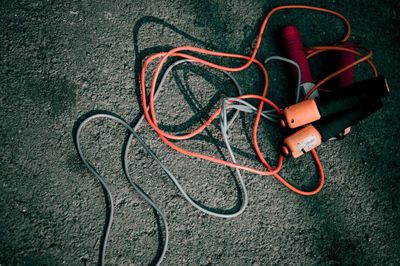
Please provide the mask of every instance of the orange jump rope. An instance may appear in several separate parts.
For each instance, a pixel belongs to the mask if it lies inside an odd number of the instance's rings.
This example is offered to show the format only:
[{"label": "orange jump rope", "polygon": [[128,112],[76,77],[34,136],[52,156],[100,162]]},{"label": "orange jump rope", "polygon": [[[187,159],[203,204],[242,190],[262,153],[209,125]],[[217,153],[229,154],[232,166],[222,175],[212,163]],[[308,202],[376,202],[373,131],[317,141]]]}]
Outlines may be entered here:
[{"label": "orange jump rope", "polygon": [[[212,51],[189,46],[177,47],[167,52],[154,54],[145,61],[141,73],[141,97],[144,115],[149,124],[157,133],[162,141],[172,148],[186,155],[210,161],[216,163],[235,168],[243,195],[243,200],[240,209],[232,213],[221,213],[210,210],[198,204],[187,194],[174,176],[136,132],[141,120],[133,127],[119,116],[108,113],[99,113],[88,116],[78,125],[74,138],[75,146],[80,157],[85,165],[101,184],[109,201],[108,209],[109,213],[106,223],[104,236],[100,246],[100,255],[99,264],[104,265],[107,241],[110,233],[114,211],[114,205],[111,191],[105,181],[85,157],[81,148],[80,139],[81,132],[88,123],[96,119],[111,119],[128,129],[130,133],[128,140],[124,145],[124,156],[122,160],[123,169],[128,180],[137,193],[150,204],[161,218],[164,226],[165,234],[165,240],[156,264],[160,264],[167,250],[169,235],[166,217],[156,203],[132,180],[128,167],[128,150],[134,137],[160,166],[188,202],[193,206],[204,213],[218,217],[227,218],[236,217],[243,212],[247,204],[247,192],[242,178],[239,169],[261,175],[272,175],[292,191],[302,195],[312,195],[320,191],[324,182],[324,176],[323,169],[316,152],[313,147],[306,142],[310,134],[319,135],[318,144],[321,140],[321,135],[327,137],[326,132],[331,131],[332,127],[328,127],[331,118],[327,115],[324,120],[320,118],[328,108],[321,105],[325,100],[321,98],[307,100],[314,91],[318,90],[323,91],[321,87],[326,82],[363,61],[367,62],[371,68],[374,76],[377,77],[377,72],[373,64],[369,59],[372,55],[371,51],[365,47],[346,44],[313,47],[305,49],[308,58],[323,52],[335,50],[355,54],[359,59],[329,75],[316,84],[305,96],[304,101],[283,110],[267,98],[268,82],[268,75],[264,65],[255,58],[267,23],[272,15],[279,10],[290,9],[305,9],[328,13],[337,16],[344,22],[346,29],[346,35],[340,42],[346,42],[350,35],[350,26],[347,20],[339,13],[326,9],[302,5],[288,5],[274,8],[268,14],[262,24],[255,47],[251,56]],[[182,135],[175,135],[162,131],[158,125],[154,105],[156,94],[156,88],[160,87],[165,78],[157,82],[162,68],[169,57],[180,57],[185,59],[173,63],[165,72],[165,76],[174,66],[183,62],[192,61],[223,71],[234,81],[228,72],[237,72],[245,69],[254,63],[260,68],[264,76],[264,85],[261,95],[241,95],[235,98],[227,98],[218,110],[212,114],[206,122],[192,132]],[[266,117],[263,110],[265,102],[282,118],[283,124],[288,125],[292,120],[298,122],[297,117],[301,114],[311,105],[314,113],[307,112],[300,124],[292,125],[293,127],[304,127],[284,140],[283,152],[288,154],[290,149],[294,150],[299,140],[311,151],[319,172],[320,180],[319,184],[313,191],[303,191],[291,185],[277,173],[282,169],[284,156],[280,154],[275,168],[269,165],[260,150],[257,140],[257,133],[261,116]],[[236,162],[227,140],[227,134],[223,128],[227,124],[226,116],[221,116],[221,129],[224,140],[233,162],[227,161],[196,152],[184,149],[175,144],[171,140],[186,140],[195,136],[200,133],[214,120],[221,114],[226,115],[226,110],[233,101],[240,102],[256,112],[256,117],[253,128],[252,139],[255,150],[264,168],[260,170],[236,163]],[[379,77],[370,82],[369,80],[358,83],[352,93],[346,94],[349,110],[356,104],[356,112],[352,109],[351,116],[352,122],[377,110],[381,106],[380,97],[388,93],[387,81]],[[216,64],[182,52],[187,51],[215,56],[239,59],[246,62],[240,67],[228,67]],[[148,103],[146,97],[146,71],[148,64],[156,59],[160,59],[152,79]],[[243,100],[254,99],[259,101],[258,108],[251,106]],[[335,105],[341,105],[340,99],[341,95],[334,96],[334,91],[330,97],[336,99]],[[357,48],[364,50],[369,54],[364,55],[354,49]],[[335,123],[341,122],[343,117],[338,116]],[[318,120],[314,125],[303,126],[316,120]],[[384,88],[376,93],[375,87]],[[292,154],[295,158],[304,153]],[[235,80],[236,88],[240,91],[239,86]],[[368,86],[367,92],[361,89]],[[301,72],[297,64],[300,78]],[[377,95],[379,100],[373,99]],[[372,107],[367,105],[372,102]],[[364,86],[370,83],[374,85]],[[299,110],[293,112],[287,110]],[[325,126],[325,132],[321,129]],[[364,99],[367,103],[362,103]]]}]

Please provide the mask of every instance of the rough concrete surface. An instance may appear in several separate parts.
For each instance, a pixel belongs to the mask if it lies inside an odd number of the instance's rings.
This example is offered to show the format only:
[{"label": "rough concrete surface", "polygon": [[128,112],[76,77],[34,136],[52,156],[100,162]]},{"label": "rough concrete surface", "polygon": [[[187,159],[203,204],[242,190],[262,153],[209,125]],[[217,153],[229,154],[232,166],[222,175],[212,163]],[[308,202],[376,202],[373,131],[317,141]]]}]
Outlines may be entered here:
[{"label": "rough concrete surface", "polygon": [[[139,72],[144,59],[153,53],[184,45],[190,45],[222,51],[250,55],[261,23],[270,8],[284,4],[310,4],[335,10],[347,17],[352,27],[350,41],[369,47],[374,53],[372,59],[379,73],[387,77],[392,93],[384,100],[384,108],[352,128],[351,134],[342,141],[325,143],[317,149],[326,175],[326,181],[321,193],[308,197],[295,194],[272,177],[243,173],[249,193],[249,206],[241,216],[231,219],[214,218],[198,211],[187,203],[159,167],[136,142],[130,148],[130,169],[135,180],[164,211],[170,226],[170,242],[163,265],[194,265],[343,264],[400,265],[399,212],[399,177],[400,163],[398,134],[400,126],[399,97],[399,81],[400,5],[398,1],[340,1],[336,0],[294,1],[152,1],[33,1],[1,1],[0,26],[1,83],[0,254],[0,265],[54,265],[61,264],[76,265],[97,264],[106,215],[106,204],[101,186],[78,159],[72,137],[73,129],[79,118],[93,110],[108,110],[130,121],[136,121],[140,115]],[[89,160],[105,178],[110,187],[116,202],[116,211],[106,256],[106,264],[150,264],[156,255],[159,243],[158,229],[152,209],[130,188],[121,168],[121,149],[127,131],[110,121],[96,121],[85,127],[81,142]],[[157,111],[162,128],[173,133],[187,132],[200,124],[220,103],[225,95],[234,96],[232,84],[219,72],[200,66],[186,64],[173,71],[157,104]],[[194,199],[211,208],[228,210],[236,207],[238,194],[232,173],[229,169],[205,161],[188,158],[166,147],[145,121],[138,132],[167,166],[177,175],[183,186]],[[262,60],[271,55],[283,55],[278,34],[282,27],[291,24],[298,25],[306,46],[329,44],[343,37],[344,27],[340,20],[330,15],[308,11],[290,10],[275,14],[268,25],[257,58]],[[253,115],[241,115],[232,128],[232,144],[241,163],[255,167],[261,167],[250,144]],[[318,176],[310,154],[295,160],[286,160],[281,173],[290,183],[309,191],[318,184]],[[291,102],[293,84],[286,67],[279,63],[271,63],[268,67],[270,82],[269,97],[282,107]],[[218,123],[212,123],[209,131],[194,139],[178,143],[189,149],[220,157],[228,156],[218,133]],[[259,134],[260,146],[270,163],[276,165],[277,142],[282,138],[281,131],[267,122],[262,122]],[[260,93],[263,82],[256,66],[234,74],[247,93]],[[322,56],[311,60],[314,78],[318,80],[327,75],[328,60]],[[355,68],[355,80],[370,78],[372,74],[368,66],[364,64]],[[237,65],[235,61],[210,58],[218,63]]]}]

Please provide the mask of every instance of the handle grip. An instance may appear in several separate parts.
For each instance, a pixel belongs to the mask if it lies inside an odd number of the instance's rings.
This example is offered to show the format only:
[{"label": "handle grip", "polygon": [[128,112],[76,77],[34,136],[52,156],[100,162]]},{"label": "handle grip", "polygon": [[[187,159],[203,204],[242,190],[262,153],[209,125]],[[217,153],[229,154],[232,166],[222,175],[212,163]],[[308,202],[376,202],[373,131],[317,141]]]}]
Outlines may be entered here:
[{"label": "handle grip", "polygon": [[[335,78],[336,84],[335,84],[337,88],[341,88],[352,84],[354,80],[354,67],[351,67],[345,71],[340,74]],[[355,54],[343,51],[341,51],[339,55],[338,68],[339,69],[343,68],[349,65],[355,61]],[[355,50],[355,48],[350,46],[348,48],[352,50]],[[350,44],[352,43],[348,42],[345,44],[352,45]]]},{"label": "handle grip", "polygon": [[[282,32],[283,44],[288,58],[294,61],[299,65],[301,72],[301,83],[309,82],[313,82],[308,62],[306,58],[306,53],[305,55],[303,44],[299,32],[298,27],[291,25],[283,28]],[[293,73],[294,77],[297,77],[297,71],[293,66]]]}]

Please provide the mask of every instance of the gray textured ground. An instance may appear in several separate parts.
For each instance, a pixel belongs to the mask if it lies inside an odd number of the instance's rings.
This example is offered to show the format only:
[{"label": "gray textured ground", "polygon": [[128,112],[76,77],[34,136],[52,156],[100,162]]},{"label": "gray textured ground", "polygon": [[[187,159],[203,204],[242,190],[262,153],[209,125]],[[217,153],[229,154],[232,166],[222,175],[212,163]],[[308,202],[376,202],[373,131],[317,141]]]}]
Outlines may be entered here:
[{"label": "gray textured ground", "polygon": [[[98,259],[98,251],[106,214],[104,196],[100,186],[79,161],[72,140],[72,129],[78,118],[92,110],[107,110],[117,113],[129,121],[137,119],[139,114],[138,73],[143,59],[156,51],[165,51],[174,46],[189,45],[245,54],[250,54],[257,31],[263,18],[272,7],[297,1],[184,1],[166,2],[149,0],[145,1],[52,1],[2,1],[0,22],[1,96],[0,264],[95,264]],[[323,144],[318,150],[326,175],[326,184],[319,194],[308,198],[294,194],[273,178],[244,173],[250,199],[248,208],[239,218],[225,220],[206,216],[187,204],[159,168],[137,143],[132,144],[130,156],[133,177],[164,211],[170,224],[170,244],[164,265],[337,264],[399,265],[399,140],[399,79],[400,5],[394,1],[321,1],[300,1],[340,11],[350,20],[353,32],[351,41],[372,48],[377,70],[389,80],[392,94],[384,102],[384,108],[355,127],[350,135],[342,141]],[[120,167],[121,148],[126,132],[110,121],[92,123],[85,131],[82,142],[89,159],[107,179],[116,201],[116,214],[105,262],[112,264],[149,264],[156,254],[158,241],[157,227],[150,207],[129,187]],[[158,113],[163,127],[170,131],[189,130],[199,124],[197,113],[202,112],[201,119],[218,105],[223,95],[232,95],[232,86],[221,73],[187,65],[177,69],[172,75],[158,105]],[[203,161],[187,158],[166,147],[145,123],[138,132],[178,177],[191,196],[207,206],[228,209],[235,207],[237,192],[229,169]],[[332,16],[304,11],[284,11],[275,15],[268,26],[257,59],[282,53],[279,47],[279,28],[294,23],[300,28],[306,46],[331,43],[343,35],[342,23]],[[304,189],[312,189],[319,182],[311,157],[307,156],[286,162],[281,173],[287,180]],[[233,141],[240,161],[251,166],[259,166],[248,141],[253,117],[244,116],[235,123]],[[268,67],[271,83],[269,96],[280,105],[287,105],[292,85],[285,80],[289,72],[277,62]],[[219,143],[217,127],[212,126],[209,133],[181,145],[219,157],[227,154]],[[260,146],[271,162],[276,164],[275,151],[280,132],[269,123],[261,125]],[[261,79],[254,67],[235,75],[247,92],[260,93]],[[356,68],[356,79],[360,80],[372,76],[366,65]],[[316,79],[324,76],[315,66],[313,72]]]}]

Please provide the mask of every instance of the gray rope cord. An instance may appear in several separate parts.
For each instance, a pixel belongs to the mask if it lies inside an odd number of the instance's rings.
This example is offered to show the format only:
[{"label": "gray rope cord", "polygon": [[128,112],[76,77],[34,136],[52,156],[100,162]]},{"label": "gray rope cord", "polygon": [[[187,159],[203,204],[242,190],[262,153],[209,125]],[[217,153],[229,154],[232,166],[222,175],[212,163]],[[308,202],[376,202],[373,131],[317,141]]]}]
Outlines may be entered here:
[{"label": "gray rope cord", "polygon": [[[97,114],[90,116],[80,123],[75,134],[76,148],[81,159],[90,172],[96,177],[105,191],[110,204],[109,209],[109,215],[106,224],[106,228],[101,246],[100,255],[100,265],[104,265],[107,244],[112,224],[114,213],[114,201],[110,190],[103,178],[98,174],[96,170],[87,160],[82,151],[80,141],[81,130],[91,121],[96,119],[105,118],[113,120],[120,124],[129,130],[130,134],[124,147],[125,151],[123,159],[123,170],[129,182],[139,195],[147,201],[161,217],[164,225],[165,239],[162,252],[156,264],[156,265],[160,265],[165,255],[168,245],[169,236],[168,225],[165,215],[163,213],[149,196],[141,190],[139,186],[135,184],[131,177],[128,167],[128,159],[129,147],[133,139],[136,138],[143,147],[161,167],[188,202],[193,206],[204,213],[218,217],[227,218],[235,217],[241,214],[245,209],[248,203],[248,198],[247,191],[239,170],[236,168],[237,177],[239,181],[243,195],[243,201],[241,206],[238,211],[228,214],[220,213],[208,210],[200,206],[189,197],[173,174],[169,170],[158,158],[147,145],[144,141],[136,132],[144,118],[144,115],[141,117],[133,128],[124,120],[113,114]],[[160,92],[168,74],[175,66],[187,62],[194,62],[188,59],[183,59],[171,64],[167,69],[158,86],[154,96],[154,101]],[[229,72],[221,71],[224,73],[231,79],[235,86],[239,95],[241,94],[240,86],[234,77]],[[232,121],[239,115],[239,109],[233,115],[230,121]]]}]

